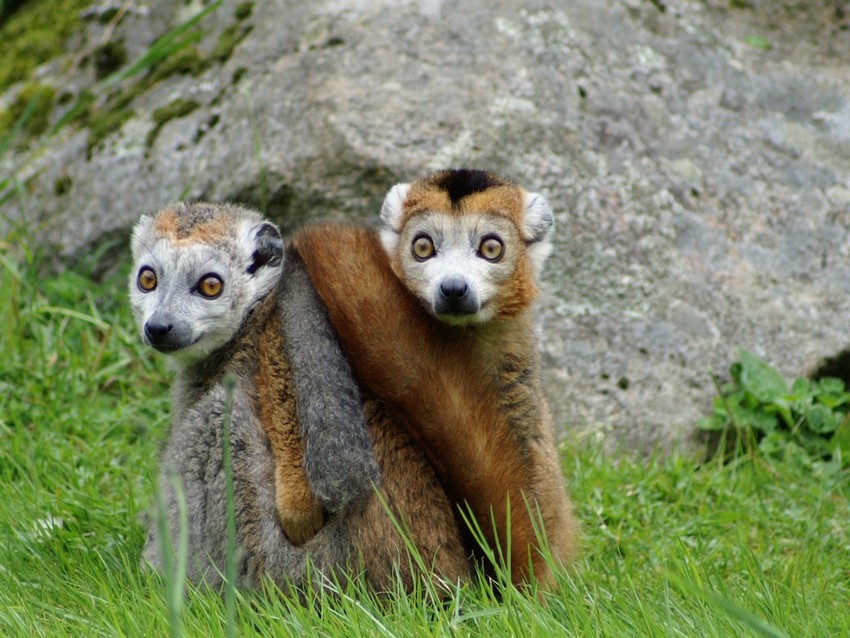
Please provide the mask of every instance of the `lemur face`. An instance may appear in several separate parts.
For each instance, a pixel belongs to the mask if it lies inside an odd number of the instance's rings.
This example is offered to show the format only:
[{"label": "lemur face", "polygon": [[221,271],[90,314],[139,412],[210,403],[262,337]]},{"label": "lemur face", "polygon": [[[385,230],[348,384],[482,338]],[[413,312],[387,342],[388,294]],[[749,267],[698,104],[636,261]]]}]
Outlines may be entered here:
[{"label": "lemur face", "polygon": [[133,231],[132,246],[135,267],[130,279],[130,301],[144,342],[162,353],[169,354],[178,365],[187,365],[199,361],[231,340],[236,334],[251,308],[270,291],[279,278],[282,260],[282,244],[277,229],[249,211],[232,207],[192,203],[163,211],[153,218],[143,217]]},{"label": "lemur face", "polygon": [[381,239],[396,274],[434,317],[447,324],[461,326],[485,323],[501,316],[510,316],[529,305],[537,292],[536,279],[550,250],[549,234],[553,224],[552,213],[543,197],[507,183],[492,175],[478,171],[444,171],[416,183],[395,185],[385,200],[381,215],[385,225],[381,232]]},{"label": "lemur face", "polygon": [[414,217],[404,227],[399,237],[399,250],[405,250],[410,254],[399,260],[404,280],[410,290],[423,301],[431,313],[440,320],[453,325],[488,322],[498,314],[498,294],[504,284],[515,272],[522,243],[514,226],[509,220],[489,215],[474,214],[459,217],[437,212],[428,212]]}]

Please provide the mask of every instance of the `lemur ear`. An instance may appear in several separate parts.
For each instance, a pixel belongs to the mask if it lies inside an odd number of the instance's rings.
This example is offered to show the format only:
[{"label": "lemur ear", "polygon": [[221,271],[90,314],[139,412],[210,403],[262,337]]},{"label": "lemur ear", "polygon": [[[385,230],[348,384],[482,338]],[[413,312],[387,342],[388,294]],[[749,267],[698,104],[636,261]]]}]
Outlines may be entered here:
[{"label": "lemur ear", "polygon": [[386,196],[382,206],[380,215],[383,222],[396,231],[400,231],[400,224],[404,202],[411,184],[401,183],[393,186]]},{"label": "lemur ear", "polygon": [[131,251],[135,259],[140,254],[143,248],[142,243],[142,236],[149,234],[149,230],[153,222],[153,217],[143,214],[133,228],[131,236]]},{"label": "lemur ear", "polygon": [[250,234],[253,238],[254,251],[251,256],[251,262],[246,271],[252,275],[265,266],[278,266],[282,263],[283,253],[283,243],[278,229],[272,224],[268,222],[262,222],[251,229]]},{"label": "lemur ear", "polygon": [[551,209],[545,198],[538,193],[528,192],[525,195],[524,221],[522,230],[527,246],[527,251],[535,277],[539,277],[546,259],[552,250],[551,240],[551,232],[554,226],[554,217]]},{"label": "lemur ear", "polygon": [[380,216],[383,223],[384,224],[380,232],[380,236],[383,247],[388,254],[393,254],[397,245],[401,228],[403,205],[410,188],[410,184],[400,183],[392,187],[386,196],[382,205]]},{"label": "lemur ear", "polygon": [[529,243],[535,243],[545,240],[552,229],[554,225],[554,217],[551,209],[545,198],[541,194],[530,192],[525,193],[524,226],[524,239]]}]

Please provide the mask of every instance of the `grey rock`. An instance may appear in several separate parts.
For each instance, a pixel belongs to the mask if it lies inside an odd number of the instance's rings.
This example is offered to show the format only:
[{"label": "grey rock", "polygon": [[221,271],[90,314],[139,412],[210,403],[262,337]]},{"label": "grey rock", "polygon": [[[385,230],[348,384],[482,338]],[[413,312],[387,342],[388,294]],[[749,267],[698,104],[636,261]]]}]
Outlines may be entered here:
[{"label": "grey rock", "polygon": [[[39,224],[41,240],[64,258],[88,252],[109,238],[124,237],[137,217],[182,198],[234,200],[260,207],[286,230],[318,217],[376,219],[383,193],[393,184],[448,165],[489,168],[546,195],[556,212],[556,248],[546,268],[539,327],[550,400],[560,423],[569,430],[604,433],[611,445],[668,447],[691,437],[695,421],[710,409],[711,372],[724,373],[740,345],[764,355],[789,377],[803,374],[850,346],[850,79],[850,31],[820,22],[823,11],[782,13],[781,3],[755,3],[751,9],[728,10],[724,3],[471,0],[466,2],[361,0],[255,2],[248,33],[225,62],[198,75],[171,75],[131,101],[136,113],[87,157],[87,130],[67,127],[29,149],[0,157],[0,170],[26,185],[27,196],[3,203],[0,237],[9,223]],[[119,23],[111,37],[124,37],[131,59],[142,54],[153,38],[201,8],[150,0]],[[54,62],[40,73],[75,92],[94,80],[91,69]],[[154,110],[179,98],[196,100],[200,107],[163,125],[150,148],[146,148]],[[233,23],[234,3],[226,2],[204,20],[199,49],[210,52],[219,33]],[[102,39],[105,27],[93,19],[75,46],[83,49]],[[751,33],[766,34],[772,46],[767,52],[746,44]],[[53,185],[61,178],[72,185],[60,196]]]}]

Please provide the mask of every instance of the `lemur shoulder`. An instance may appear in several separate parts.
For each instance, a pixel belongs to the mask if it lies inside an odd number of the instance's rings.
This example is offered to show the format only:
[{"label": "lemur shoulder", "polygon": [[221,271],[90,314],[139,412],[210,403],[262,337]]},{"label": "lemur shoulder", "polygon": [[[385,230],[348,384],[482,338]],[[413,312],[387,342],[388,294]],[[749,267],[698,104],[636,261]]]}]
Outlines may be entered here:
[{"label": "lemur shoulder", "polygon": [[173,423],[162,454],[160,482],[170,539],[160,538],[158,525],[151,525],[144,558],[156,568],[163,568],[163,554],[180,534],[180,491],[185,495],[190,559],[186,574],[195,582],[220,583],[226,557],[225,481],[221,441],[226,401],[225,376],[236,377],[230,416],[237,537],[241,550],[239,581],[253,585],[266,575],[282,585],[301,584],[309,562],[322,573],[364,569],[367,579],[378,588],[388,587],[397,571],[411,584],[413,577],[401,538],[380,500],[384,499],[408,527],[414,543],[441,576],[453,580],[463,576],[469,567],[449,502],[427,462],[394,419],[396,414],[377,401],[363,402],[334,331],[297,255],[285,257],[279,230],[256,213],[237,206],[196,203],[168,208],[154,217],[143,216],[133,231],[132,248],[135,266],[130,283],[131,304],[145,343],[168,355],[177,371],[173,389]]},{"label": "lemur shoulder", "polygon": [[576,552],[577,527],[558,460],[554,427],[541,387],[531,305],[538,293],[537,280],[549,250],[553,216],[545,199],[486,172],[465,170],[444,171],[421,180],[393,187],[383,203],[381,232],[364,227],[327,224],[304,228],[294,236],[292,247],[303,258],[363,390],[401,411],[402,422],[427,454],[448,494],[456,504],[468,504],[489,544],[512,549],[510,564],[513,582],[527,583],[531,574],[550,587],[555,582],[540,547],[534,519],[539,515],[551,553],[556,562],[568,563]]}]

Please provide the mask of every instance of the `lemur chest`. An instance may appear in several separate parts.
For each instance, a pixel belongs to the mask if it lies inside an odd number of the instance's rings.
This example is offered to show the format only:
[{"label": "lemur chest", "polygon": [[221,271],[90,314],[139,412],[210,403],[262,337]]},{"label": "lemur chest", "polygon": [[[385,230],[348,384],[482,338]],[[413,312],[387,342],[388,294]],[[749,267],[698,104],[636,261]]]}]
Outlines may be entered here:
[{"label": "lemur chest", "polygon": [[436,404],[442,406],[441,425],[456,432],[459,444],[474,456],[482,455],[490,457],[494,449],[513,445],[520,449],[527,447],[528,438],[538,430],[541,417],[535,359],[526,352],[509,344],[482,344],[473,342],[454,344],[451,350],[451,364],[436,374],[438,391],[444,398]]}]

